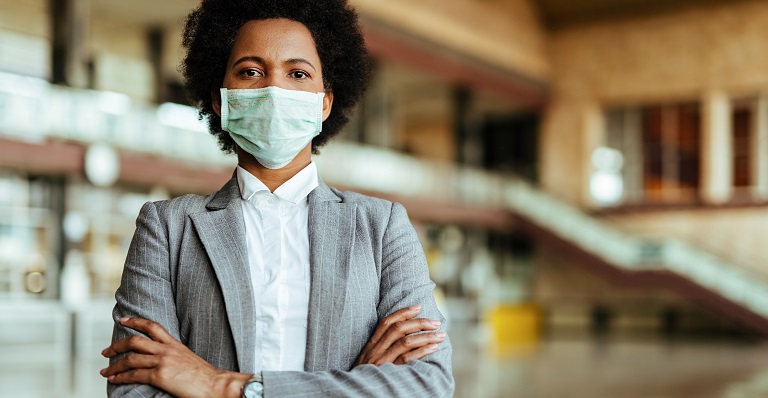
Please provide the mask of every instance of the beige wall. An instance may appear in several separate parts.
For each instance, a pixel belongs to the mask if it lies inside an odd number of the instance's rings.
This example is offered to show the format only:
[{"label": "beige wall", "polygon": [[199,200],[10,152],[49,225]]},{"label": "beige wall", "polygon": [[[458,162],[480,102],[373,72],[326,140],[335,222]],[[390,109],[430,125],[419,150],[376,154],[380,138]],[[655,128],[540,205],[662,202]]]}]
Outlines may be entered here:
[{"label": "beige wall", "polygon": [[[85,56],[93,58],[96,70],[95,83],[96,89],[122,92],[141,99],[152,99],[153,90],[151,68],[148,60],[144,30],[140,27],[121,20],[92,13],[87,31],[87,48]],[[48,78],[50,59],[50,27],[49,6],[45,0],[28,0],[22,1],[0,0],[0,68]]]},{"label": "beige wall", "polygon": [[47,15],[47,3],[43,0],[31,0],[22,2],[11,0],[0,0],[0,70],[9,71],[47,79],[50,73],[50,32],[49,19]]},{"label": "beige wall", "polygon": [[147,56],[148,52],[148,45],[145,30],[134,27],[127,29],[118,21],[102,18],[92,20],[92,25],[89,34],[89,49],[95,63],[95,89],[120,92],[138,99],[152,101],[154,94],[154,78],[151,64]]},{"label": "beige wall", "polygon": [[488,1],[456,0],[447,1],[437,0],[350,0],[362,16],[384,22],[393,27],[452,49],[458,52],[470,55],[502,69],[517,72],[538,80],[547,80],[550,73],[546,50],[546,35],[538,20],[536,12],[530,0]]},{"label": "beige wall", "polygon": [[48,9],[47,2],[43,0],[28,0],[24,1],[12,0],[0,0],[0,29],[5,29],[19,33],[35,36],[46,37],[50,37],[49,21],[47,13]]},{"label": "beige wall", "polygon": [[589,162],[588,157],[595,142],[591,119],[604,105],[639,104],[680,100],[699,100],[711,91],[723,91],[732,96],[754,95],[768,87],[768,2],[747,2],[681,11],[647,18],[603,22],[567,29],[553,34],[551,39],[552,79],[553,100],[546,113],[542,134],[542,182],[547,189],[571,200],[585,204]]}]

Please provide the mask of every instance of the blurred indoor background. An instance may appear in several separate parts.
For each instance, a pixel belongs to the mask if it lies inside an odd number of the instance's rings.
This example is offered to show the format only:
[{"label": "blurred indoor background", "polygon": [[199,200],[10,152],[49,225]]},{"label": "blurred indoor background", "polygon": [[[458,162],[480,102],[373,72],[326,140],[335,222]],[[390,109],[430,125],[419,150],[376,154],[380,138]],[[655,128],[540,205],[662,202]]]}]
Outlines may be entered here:
[{"label": "blurred indoor background", "polygon": [[[352,0],[362,18],[376,77],[354,119],[343,134],[315,159],[328,184],[404,203],[422,239],[439,301],[450,319],[458,397],[768,397],[768,171],[768,1],[695,0]],[[138,210],[145,201],[217,190],[231,175],[236,159],[222,155],[186,99],[177,66],[181,57],[180,34],[184,18],[196,0],[0,0],[0,397],[102,397],[106,386],[98,371],[107,363],[98,353],[109,343],[112,326],[110,312]]]}]

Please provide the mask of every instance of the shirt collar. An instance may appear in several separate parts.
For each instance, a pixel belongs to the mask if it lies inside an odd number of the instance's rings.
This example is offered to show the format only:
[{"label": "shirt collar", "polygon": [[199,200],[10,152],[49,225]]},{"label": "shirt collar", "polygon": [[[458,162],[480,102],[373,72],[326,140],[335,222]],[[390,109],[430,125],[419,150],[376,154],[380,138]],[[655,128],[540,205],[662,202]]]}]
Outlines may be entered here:
[{"label": "shirt collar", "polygon": [[[273,193],[281,199],[295,204],[305,199],[311,191],[315,189],[318,185],[318,175],[316,166],[313,161],[307,166],[276,189]],[[270,192],[267,186],[256,177],[241,167],[237,166],[236,173],[241,196],[246,201],[250,200],[256,193],[263,191]]]}]

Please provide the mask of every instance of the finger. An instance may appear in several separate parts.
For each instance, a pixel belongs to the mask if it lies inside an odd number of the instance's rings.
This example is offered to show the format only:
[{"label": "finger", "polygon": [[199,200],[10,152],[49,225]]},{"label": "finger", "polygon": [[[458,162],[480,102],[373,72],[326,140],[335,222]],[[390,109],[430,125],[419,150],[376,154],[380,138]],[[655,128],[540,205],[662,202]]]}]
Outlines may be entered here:
[{"label": "finger", "polygon": [[372,351],[381,338],[387,331],[390,327],[398,322],[411,319],[418,315],[422,305],[417,304],[409,307],[402,308],[386,317],[378,324],[373,334],[362,349],[361,353],[356,362],[355,366],[367,363],[373,363]]},{"label": "finger", "polygon": [[100,374],[104,377],[108,377],[117,374],[136,369],[142,369],[153,368],[157,366],[158,360],[157,356],[132,353],[112,363],[107,368],[101,369]]},{"label": "finger", "polygon": [[152,369],[134,369],[107,377],[108,382],[114,384],[131,384],[135,383],[142,384],[151,384],[152,374]]},{"label": "finger", "polygon": [[369,341],[374,344],[380,340],[390,326],[398,322],[414,318],[420,312],[421,306],[417,304],[412,306],[401,309],[384,318],[378,325]]},{"label": "finger", "polygon": [[157,354],[161,346],[160,343],[155,342],[143,336],[136,335],[121,339],[113,343],[101,352],[104,357],[111,358],[120,354],[132,351],[144,354]]},{"label": "finger", "polygon": [[381,339],[372,347],[372,351],[382,352],[388,350],[390,346],[407,335],[423,331],[429,331],[437,329],[440,325],[440,321],[423,318],[418,318],[398,322],[390,326]]},{"label": "finger", "polygon": [[413,361],[421,359],[432,353],[436,352],[438,349],[438,344],[430,344],[400,355],[394,362],[394,364],[404,364]]},{"label": "finger", "polygon": [[173,336],[169,334],[163,326],[156,322],[140,318],[120,318],[120,322],[122,325],[144,333],[149,336],[153,340],[162,343],[172,343],[177,341]]},{"label": "finger", "polygon": [[446,334],[445,332],[439,332],[437,333],[426,333],[406,336],[400,339],[379,356],[375,362],[377,365],[383,363],[394,362],[400,357],[412,351],[426,347],[430,345],[439,343],[445,340]]}]

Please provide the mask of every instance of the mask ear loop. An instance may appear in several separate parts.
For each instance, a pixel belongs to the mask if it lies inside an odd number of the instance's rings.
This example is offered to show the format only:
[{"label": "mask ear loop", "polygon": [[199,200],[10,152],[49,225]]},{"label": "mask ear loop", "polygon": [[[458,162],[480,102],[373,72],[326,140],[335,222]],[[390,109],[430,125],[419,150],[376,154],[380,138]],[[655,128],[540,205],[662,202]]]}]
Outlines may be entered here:
[{"label": "mask ear loop", "polygon": [[228,117],[229,109],[227,88],[220,88],[221,106],[221,126],[224,131],[228,131]]},{"label": "mask ear loop", "polygon": [[322,126],[323,122],[322,118],[323,112],[323,100],[325,96],[325,92],[319,92],[321,93],[317,93],[319,105],[317,108],[318,109],[317,114],[317,119],[318,131],[316,135],[315,136],[319,135],[322,130]]}]

